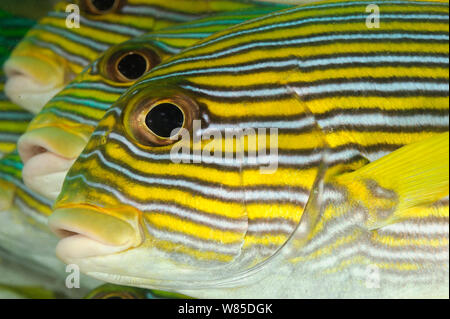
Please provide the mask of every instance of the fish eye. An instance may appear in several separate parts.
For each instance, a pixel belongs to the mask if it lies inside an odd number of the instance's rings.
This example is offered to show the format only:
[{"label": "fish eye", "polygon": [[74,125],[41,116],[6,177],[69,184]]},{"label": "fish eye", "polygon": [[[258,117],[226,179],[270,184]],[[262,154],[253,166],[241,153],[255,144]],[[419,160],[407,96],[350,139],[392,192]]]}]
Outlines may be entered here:
[{"label": "fish eye", "polygon": [[121,51],[114,54],[108,59],[106,69],[107,67],[108,78],[115,81],[122,82],[132,82],[136,80],[161,62],[159,55],[151,49],[143,49],[145,48],[139,50]]},{"label": "fish eye", "polygon": [[95,14],[105,14],[117,10],[122,1],[120,0],[84,0],[84,6],[86,10],[90,13]]},{"label": "fish eye", "polygon": [[183,125],[184,121],[184,116],[183,112],[177,105],[170,103],[161,103],[152,108],[147,114],[145,118],[145,123],[148,129],[156,135],[165,138],[169,138],[172,136],[172,132],[177,129],[179,130]]},{"label": "fish eye", "polygon": [[147,61],[145,57],[137,53],[130,53],[121,58],[118,62],[117,67],[119,72],[126,78],[134,80],[142,76],[148,69],[148,65]]},{"label": "fish eye", "polygon": [[141,104],[136,110],[134,116],[130,117],[133,134],[140,143],[151,146],[161,146],[173,144],[178,141],[181,128],[191,130],[193,122],[198,116],[198,105],[191,99],[183,95],[178,95],[170,98],[147,101]]}]

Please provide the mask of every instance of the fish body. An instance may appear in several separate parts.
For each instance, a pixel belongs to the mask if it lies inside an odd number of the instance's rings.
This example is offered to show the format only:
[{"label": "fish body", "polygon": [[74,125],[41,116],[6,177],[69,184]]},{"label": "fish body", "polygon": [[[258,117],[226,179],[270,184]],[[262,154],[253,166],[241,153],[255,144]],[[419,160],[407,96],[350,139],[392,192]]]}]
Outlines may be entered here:
[{"label": "fish body", "polygon": [[[276,12],[217,33],[159,65],[137,82],[106,112],[84,150],[70,169],[49,220],[52,230],[61,237],[56,253],[67,263],[77,263],[85,274],[113,283],[157,289],[170,289],[196,297],[403,297],[448,296],[448,168],[448,91],[448,2],[385,1],[378,3],[381,14],[380,28],[368,28],[366,7],[372,2],[327,1]],[[436,182],[430,177],[429,189],[439,189],[427,198],[400,187],[417,176],[400,164],[414,158],[418,177],[436,171],[444,179]],[[363,283],[373,269],[378,270],[381,289],[372,289]],[[222,136],[247,128],[247,134],[231,137],[237,144],[227,149]],[[399,173],[390,185],[378,173],[396,166]],[[373,204],[381,205],[379,220],[374,219]],[[269,174],[260,172],[268,164],[277,164]],[[436,162],[426,162],[425,150],[429,150]],[[278,129],[269,136],[258,129]],[[255,145],[250,138],[264,137]],[[217,148],[222,156],[211,155]],[[158,126],[162,120],[168,127]],[[403,211],[408,202],[414,204]]]},{"label": "fish body", "polygon": [[[8,77],[5,89],[8,97],[14,102],[33,113],[37,113],[42,107],[80,72],[110,47],[137,36],[173,25],[194,20],[209,15],[222,12],[269,6],[273,4],[263,2],[228,0],[224,1],[196,0],[176,0],[172,1],[152,0],[117,0],[106,4],[111,7],[107,10],[99,10],[91,0],[80,0],[74,4],[69,1],[61,1],[56,4],[54,10],[39,21],[14,50],[11,56],[5,64],[5,71]],[[78,18],[79,26],[74,24]],[[280,4],[280,9],[287,6]]]}]

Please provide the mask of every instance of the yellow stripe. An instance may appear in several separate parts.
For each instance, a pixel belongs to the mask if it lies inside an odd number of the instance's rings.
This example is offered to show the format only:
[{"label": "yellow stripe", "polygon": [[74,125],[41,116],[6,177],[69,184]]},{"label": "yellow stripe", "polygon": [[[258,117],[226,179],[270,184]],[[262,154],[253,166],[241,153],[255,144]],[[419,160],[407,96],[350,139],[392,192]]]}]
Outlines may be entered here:
[{"label": "yellow stripe", "polygon": [[417,96],[409,97],[389,97],[389,103],[386,103],[386,97],[350,97],[326,97],[316,100],[308,101],[309,106],[318,114],[320,114],[332,111],[337,108],[348,110],[354,109],[356,107],[363,109],[373,109],[390,110],[394,109],[399,111],[417,108],[443,110],[448,110],[449,106],[449,97],[432,97],[434,98]]},{"label": "yellow stripe", "polygon": [[[323,80],[328,80],[344,78],[349,80],[353,79],[357,82],[359,78],[365,77],[374,78],[386,78],[393,74],[397,77],[407,77],[420,75],[421,78],[440,78],[449,79],[449,72],[448,68],[434,67],[401,67],[394,66],[381,67],[379,66],[371,67],[351,66],[346,68],[332,68],[324,70],[319,70],[311,72],[304,72],[300,69],[296,72],[289,72],[289,77],[288,81],[292,83],[296,82],[305,83],[313,82]],[[200,85],[206,85],[223,86],[231,89],[233,87],[245,89],[245,87],[255,85],[263,85],[269,83],[279,83],[285,79],[285,73],[278,71],[272,71],[268,72],[261,70],[262,71],[244,75],[237,74],[229,75],[222,74],[215,77],[213,82],[210,75],[192,78],[189,82]]]},{"label": "yellow stripe", "polygon": [[[173,243],[168,241],[164,241],[158,238],[156,238],[150,235],[146,235],[148,236],[148,242],[152,243],[152,246],[148,247],[150,249],[156,248],[164,251],[180,253],[188,255],[200,260],[213,260],[221,262],[229,262],[233,260],[233,256],[218,253],[209,251],[202,251],[184,246],[177,243]],[[145,244],[141,247],[144,249],[146,248]]]},{"label": "yellow stripe", "polygon": [[226,244],[235,244],[242,241],[243,234],[229,231],[214,229],[209,226],[202,225],[178,218],[162,214],[155,212],[144,214],[144,218],[151,224],[158,229],[177,232],[199,238],[205,240]]},{"label": "yellow stripe", "polygon": [[[400,54],[413,52],[419,54],[449,54],[449,46],[444,43],[425,43],[403,42],[399,40],[395,43],[376,43],[368,41],[359,41],[356,43],[344,43],[340,46],[335,43],[330,43],[311,46],[306,45],[301,47],[301,50],[296,50],[295,55],[300,58],[306,58],[310,59],[316,56],[324,55],[357,54],[361,54],[361,48],[364,48],[364,53],[370,54],[388,52]],[[210,60],[203,60],[186,63],[182,63],[171,66],[167,69],[157,70],[151,74],[155,76],[190,69],[201,69],[209,67],[217,67],[245,63],[263,58],[270,52],[270,58],[287,58],[292,57],[292,47],[275,47],[273,48],[255,49],[248,52],[240,53],[237,55]],[[185,56],[185,54],[180,54],[179,57]]]},{"label": "yellow stripe", "polygon": [[[142,202],[161,201],[181,205],[189,209],[202,211],[214,215],[228,217],[226,218],[238,219],[246,215],[241,203],[230,203],[208,198],[185,191],[174,189],[170,189],[158,187],[144,186],[135,183],[130,184],[128,179],[120,177],[116,174],[104,170],[99,167],[98,169],[94,169],[90,171],[95,181],[113,181],[117,185],[128,185],[126,190],[122,188],[122,192],[126,196]],[[89,164],[85,162],[86,165],[98,166],[95,164]]]},{"label": "yellow stripe", "polygon": [[262,202],[258,203],[247,203],[245,207],[246,211],[247,211],[249,220],[264,218],[268,219],[279,218],[285,219],[292,222],[298,223],[303,213],[303,209],[297,204],[266,204]]}]

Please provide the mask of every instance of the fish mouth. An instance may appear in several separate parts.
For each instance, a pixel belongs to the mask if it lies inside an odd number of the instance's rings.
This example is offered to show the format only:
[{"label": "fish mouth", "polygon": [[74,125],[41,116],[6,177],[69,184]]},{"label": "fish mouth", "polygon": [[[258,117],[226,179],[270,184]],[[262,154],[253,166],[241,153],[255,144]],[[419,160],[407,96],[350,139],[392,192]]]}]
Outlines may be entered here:
[{"label": "fish mouth", "polygon": [[60,193],[64,179],[68,171],[86,144],[86,140],[79,136],[57,127],[42,127],[30,131],[25,134],[19,139],[18,146],[18,151],[24,164],[22,175],[25,185],[36,192],[50,199],[55,200]]},{"label": "fish mouth", "polygon": [[49,100],[62,90],[74,75],[63,67],[57,65],[46,61],[42,59],[30,56],[13,56],[6,61],[4,65],[4,69],[7,79],[4,89],[7,96],[11,101],[19,105],[25,109],[35,114],[39,112]]},{"label": "fish mouth", "polygon": [[56,254],[63,262],[70,263],[80,259],[110,255],[119,253],[131,248],[139,246],[143,240],[142,233],[138,222],[139,218],[137,214],[132,218],[126,220],[105,212],[99,208],[84,205],[80,206],[56,209],[50,217],[48,222],[50,229],[61,239],[56,248]]}]

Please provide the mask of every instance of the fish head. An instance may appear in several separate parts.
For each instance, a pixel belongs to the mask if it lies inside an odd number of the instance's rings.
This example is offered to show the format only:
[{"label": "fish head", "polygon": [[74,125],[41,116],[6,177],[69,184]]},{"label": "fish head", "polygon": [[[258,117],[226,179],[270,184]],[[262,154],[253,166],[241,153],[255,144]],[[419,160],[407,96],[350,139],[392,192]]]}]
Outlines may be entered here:
[{"label": "fish head", "polygon": [[[203,281],[213,279],[238,256],[246,233],[247,219],[242,190],[240,162],[231,166],[225,171],[199,163],[171,162],[171,151],[175,145],[185,142],[184,147],[194,149],[192,141],[180,141],[181,132],[192,132],[193,121],[201,118],[200,106],[187,95],[164,87],[127,95],[119,100],[107,111],[78,160],[69,171],[49,223],[52,230],[62,238],[57,249],[57,254],[64,262],[78,264],[82,269],[87,266],[89,274],[97,278],[114,276],[118,264],[122,264],[120,272],[125,276],[130,275],[127,285],[140,278],[132,277],[141,273],[155,287],[163,287],[165,281],[175,285],[187,285],[194,280]],[[175,118],[167,118],[166,128],[155,123],[154,130],[161,129],[157,135],[145,125],[151,121],[149,114],[164,121],[164,113]],[[232,194],[223,195],[219,181],[232,185]],[[105,217],[118,226],[112,233],[104,222]],[[83,217],[87,212],[95,211],[96,220]],[[214,186],[202,185],[201,178],[207,178]],[[220,196],[229,196],[227,201],[220,200]],[[133,262],[137,256],[142,260],[137,263]],[[174,136],[167,126],[173,126]],[[186,154],[173,155],[179,159]],[[93,269],[86,262],[96,265]],[[219,193],[211,194],[212,189]],[[112,263],[113,271],[108,269]],[[208,276],[208,272],[216,274]]]},{"label": "fish head", "polygon": [[47,103],[31,122],[26,133],[19,139],[18,148],[24,165],[23,174],[23,179],[26,185],[38,193],[50,199],[54,200],[59,193],[65,176],[68,170],[85,146],[95,127],[106,111],[121,95],[131,85],[141,76],[160,63],[166,56],[151,44],[142,39],[128,41],[110,48],[104,54],[81,73],[65,88]]},{"label": "fish head", "polygon": [[[109,32],[107,41],[101,41],[95,46],[92,42],[91,36],[100,38],[102,30],[94,24],[106,23],[115,17],[117,18],[125,14],[120,11],[124,1],[119,0],[113,1],[87,1],[78,1],[76,7],[68,1],[61,1],[56,4],[53,10],[44,17],[33,27],[16,47],[9,58],[5,63],[4,68],[7,78],[5,89],[6,94],[13,102],[34,113],[38,113],[43,106],[54,96],[59,92],[80,72],[112,44],[125,41],[127,37]],[[70,14],[78,16],[81,26],[68,25],[72,22]],[[102,8],[111,7],[107,10],[97,10],[96,5]],[[93,28],[87,36],[88,28]]]},{"label": "fish head", "polygon": [[[283,246],[297,227],[317,175],[323,144],[321,131],[315,128],[296,134],[304,134],[304,139],[294,140],[287,129],[280,138],[272,129],[286,130],[286,123],[281,123],[281,112],[289,112],[293,120],[302,120],[311,113],[294,92],[281,104],[275,99],[252,97],[240,100],[231,98],[218,99],[192,89],[192,84],[201,80],[205,83],[222,83],[232,78],[224,79],[214,73],[199,77],[186,75],[185,66],[175,64],[193,51],[188,50],[175,59],[170,59],[147,74],[129,89],[107,112],[92,135],[87,145],[68,173],[49,220],[50,227],[62,238],[57,249],[57,254],[64,262],[77,264],[86,274],[109,282],[158,289],[195,289],[235,283],[236,278],[254,270]],[[273,158],[276,162],[278,146],[288,150],[300,143],[312,149],[308,159],[311,163],[299,166],[287,156],[282,166],[265,172],[262,166],[270,168]],[[116,230],[107,231],[107,221],[112,216],[129,224],[120,235]],[[95,223],[83,218],[82,212],[87,209],[98,211]],[[114,245],[115,238],[127,236],[126,246],[120,240]],[[83,224],[76,233],[72,227],[79,222]],[[93,253],[90,246],[103,245]],[[209,68],[209,62],[201,61],[202,67]],[[103,248],[105,243],[110,246],[109,250]]]}]

